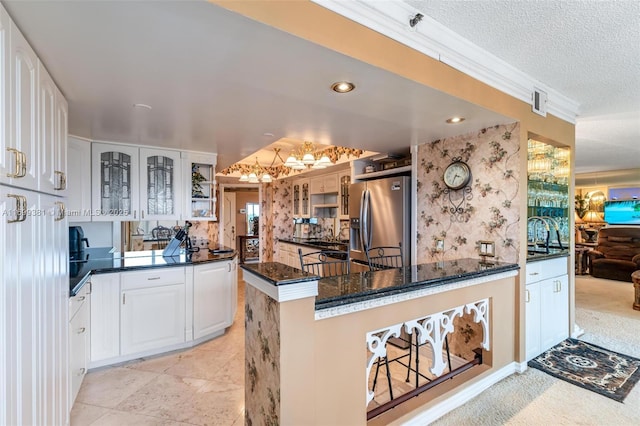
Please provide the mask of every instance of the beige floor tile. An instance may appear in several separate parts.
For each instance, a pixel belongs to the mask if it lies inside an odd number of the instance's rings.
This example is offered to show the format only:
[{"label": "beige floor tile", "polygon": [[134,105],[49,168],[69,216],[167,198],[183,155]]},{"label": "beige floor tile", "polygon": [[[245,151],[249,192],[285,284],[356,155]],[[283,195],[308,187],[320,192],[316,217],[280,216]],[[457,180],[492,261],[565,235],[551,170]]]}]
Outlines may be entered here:
[{"label": "beige floor tile", "polygon": [[168,369],[177,364],[180,360],[182,354],[186,351],[179,351],[166,355],[139,359],[131,362],[125,365],[126,368],[159,373],[163,373]]},{"label": "beige floor tile", "polygon": [[185,423],[177,422],[167,419],[137,414],[121,411],[110,409],[105,415],[101,417],[95,422],[90,425],[93,426],[157,426],[175,426],[188,425]]},{"label": "beige floor tile", "polygon": [[213,382],[220,383],[228,383],[237,385],[243,387],[244,385],[245,363],[244,351],[239,352],[223,365],[222,367],[212,379]]},{"label": "beige floor tile", "polygon": [[89,372],[86,376],[77,398],[78,402],[102,407],[113,408],[132,394],[144,386],[159,375],[155,373],[135,370],[122,367],[116,367],[95,372]]},{"label": "beige floor tile", "polygon": [[173,366],[167,369],[164,373],[186,378],[204,379],[209,380],[215,378],[217,374],[223,366],[237,354],[238,349],[225,347],[219,351],[199,350],[192,350],[181,354],[179,361]]},{"label": "beige floor tile", "polygon": [[242,415],[244,407],[244,387],[231,383],[214,382],[166,375],[161,375],[138,392],[119,405],[116,409],[126,412],[159,417],[165,419],[199,425],[232,425]]},{"label": "beige floor tile", "polygon": [[81,426],[90,425],[108,412],[109,412],[109,408],[100,407],[77,402],[73,406],[70,415],[70,422],[71,426]]}]

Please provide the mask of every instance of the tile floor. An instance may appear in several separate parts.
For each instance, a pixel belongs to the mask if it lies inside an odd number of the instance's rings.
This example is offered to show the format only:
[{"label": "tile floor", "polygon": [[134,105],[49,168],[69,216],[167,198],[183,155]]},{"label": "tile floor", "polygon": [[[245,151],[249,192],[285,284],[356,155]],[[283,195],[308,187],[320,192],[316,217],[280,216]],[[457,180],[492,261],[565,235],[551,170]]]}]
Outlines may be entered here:
[{"label": "tile floor", "polygon": [[193,348],[152,358],[136,360],[125,364],[89,372],[86,376],[71,413],[71,426],[129,425],[244,425],[244,283],[239,277],[239,292],[238,309],[234,323],[224,335]]}]

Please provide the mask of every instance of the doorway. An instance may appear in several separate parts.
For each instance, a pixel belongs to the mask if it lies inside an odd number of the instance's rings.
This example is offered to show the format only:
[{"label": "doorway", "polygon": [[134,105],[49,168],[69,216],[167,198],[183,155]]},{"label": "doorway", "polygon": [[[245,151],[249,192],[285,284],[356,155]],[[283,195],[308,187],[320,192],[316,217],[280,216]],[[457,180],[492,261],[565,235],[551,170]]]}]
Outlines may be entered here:
[{"label": "doorway", "polygon": [[[222,205],[220,210],[219,227],[219,232],[220,244],[233,248],[238,251],[242,248],[237,246],[238,236],[243,243],[258,244],[258,239],[248,239],[247,236],[258,236],[253,232],[256,227],[259,231],[259,219],[252,219],[258,211],[258,218],[262,199],[262,189],[260,184],[220,184],[219,187]],[[255,260],[259,260],[257,256]]]}]

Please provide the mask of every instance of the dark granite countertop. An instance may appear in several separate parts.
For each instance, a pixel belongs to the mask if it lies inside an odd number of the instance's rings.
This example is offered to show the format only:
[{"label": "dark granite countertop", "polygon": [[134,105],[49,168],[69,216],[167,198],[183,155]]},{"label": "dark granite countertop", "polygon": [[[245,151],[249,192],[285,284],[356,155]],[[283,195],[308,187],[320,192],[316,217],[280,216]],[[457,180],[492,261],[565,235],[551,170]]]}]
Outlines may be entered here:
[{"label": "dark granite countertop", "polygon": [[348,251],[349,247],[348,242],[340,241],[329,241],[317,239],[288,238],[287,238],[280,238],[277,240],[286,243],[299,245],[301,246],[314,248],[320,250],[331,250]]},{"label": "dark granite countertop", "polygon": [[520,269],[518,264],[498,262],[484,263],[480,259],[464,258],[456,260],[422,264],[407,267],[378,271],[364,272],[321,279],[319,283],[315,306],[316,310],[323,309],[405,292],[415,290],[419,288],[443,285],[452,282],[495,274]]},{"label": "dark granite countertop", "polygon": [[318,280],[320,277],[290,266],[276,262],[269,262],[265,263],[243,264],[239,266],[248,272],[268,281],[275,286],[290,284],[300,282]]},{"label": "dark granite countertop", "polygon": [[497,273],[518,270],[519,264],[498,262],[490,263],[485,263],[478,259],[467,258],[456,260],[424,264],[381,271],[355,273],[327,278],[321,278],[277,262],[257,264],[242,264],[241,268],[277,286],[318,279],[318,295],[315,302],[316,310],[328,308],[399,293],[415,290],[422,287],[443,285],[456,281],[492,275]]},{"label": "dark granite countertop", "polygon": [[220,253],[213,253],[206,249],[186,255],[183,251],[179,256],[166,257],[162,256],[162,250],[123,252],[118,252],[111,248],[86,248],[78,258],[71,258],[69,264],[70,288],[70,296],[73,297],[80,290],[91,274],[118,272],[161,267],[170,267],[192,265],[233,259],[236,255],[235,251],[229,248],[220,246],[216,248]]},{"label": "dark granite countertop", "polygon": [[529,250],[527,256],[527,262],[533,262],[551,259],[552,258],[565,257],[569,256],[569,249],[564,249],[550,248],[548,254],[545,249]]}]

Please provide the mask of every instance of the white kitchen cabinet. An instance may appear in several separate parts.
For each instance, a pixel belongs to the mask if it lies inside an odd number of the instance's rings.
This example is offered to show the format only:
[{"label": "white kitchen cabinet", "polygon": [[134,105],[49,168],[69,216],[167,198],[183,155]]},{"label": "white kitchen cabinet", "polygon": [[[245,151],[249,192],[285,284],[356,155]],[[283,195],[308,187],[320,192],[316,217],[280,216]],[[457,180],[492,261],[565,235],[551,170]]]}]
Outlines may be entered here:
[{"label": "white kitchen cabinet", "polygon": [[338,173],[339,195],[339,204],[338,213],[339,219],[349,219],[349,194],[351,182],[351,176],[350,171]]},{"label": "white kitchen cabinet", "polygon": [[11,22],[10,33],[8,73],[2,73],[7,85],[3,97],[9,97],[9,103],[10,119],[5,122],[9,129],[9,134],[2,148],[5,157],[0,175],[0,181],[27,189],[38,190],[38,122],[38,58],[25,39],[15,25]]},{"label": "white kitchen cabinet", "polygon": [[59,198],[26,190],[0,185],[0,210],[5,213],[0,218],[0,304],[3,313],[0,317],[0,358],[5,364],[0,370],[0,381],[3,385],[0,394],[0,424],[66,424],[68,420],[68,274],[67,270],[68,254],[68,234],[63,202]]},{"label": "white kitchen cabinet", "polygon": [[126,272],[121,273],[121,319],[120,326],[121,348],[121,355],[134,354],[185,342],[185,268],[176,268]]},{"label": "white kitchen cabinet", "polygon": [[91,311],[91,318],[90,322],[91,328],[91,351],[90,358],[92,366],[99,365],[101,360],[112,358],[116,357],[120,355],[120,273],[109,273],[92,275],[91,279],[92,285],[92,292],[90,301]]},{"label": "white kitchen cabinet", "polygon": [[[40,156],[40,121],[38,58],[0,3],[0,250],[0,361],[0,424],[69,424],[69,338],[68,295],[69,289],[68,266],[68,229],[63,198],[34,191],[50,192],[49,188],[41,186],[41,168],[49,164],[48,154]],[[54,131],[57,88],[51,84],[54,103],[49,105],[47,119],[53,119]],[[66,156],[65,145],[60,146],[60,157]]]},{"label": "white kitchen cabinet", "polygon": [[157,149],[140,148],[140,220],[179,220],[181,216],[182,192],[181,157],[178,151],[161,150]]},{"label": "white kitchen cabinet", "polygon": [[193,266],[193,292],[194,296],[193,307],[194,340],[223,330],[231,325],[233,321],[233,312],[237,303],[237,289],[232,288],[237,281],[233,279],[234,267],[234,261],[227,261]]},{"label": "white kitchen cabinet", "polygon": [[73,166],[68,169],[68,175],[67,184],[68,188],[67,207],[67,213],[70,222],[86,222],[91,221],[92,217],[91,213],[91,180],[86,178],[91,175],[91,142],[72,137],[68,137],[68,162]]},{"label": "white kitchen cabinet", "polygon": [[70,298],[69,317],[70,317],[69,338],[70,353],[69,362],[69,369],[71,384],[71,389],[70,406],[72,406],[77,396],[79,390],[88,368],[89,363],[90,343],[90,291],[91,285],[88,281],[74,297]]},{"label": "white kitchen cabinet", "polygon": [[309,183],[310,189],[310,195],[317,194],[337,193],[339,188],[338,183],[338,175],[335,173],[331,173],[329,174],[320,176],[310,179]]},{"label": "white kitchen cabinet", "polygon": [[305,178],[306,179],[297,179],[292,182],[292,191],[293,195],[292,200],[292,210],[294,218],[309,218],[310,216],[311,203],[310,190],[310,180]]},{"label": "white kitchen cabinet", "polygon": [[66,159],[67,131],[67,102],[61,94],[42,63],[38,63],[39,93],[39,156],[39,191],[62,196],[66,195],[67,175]]},{"label": "white kitchen cabinet", "polygon": [[301,218],[301,184],[299,180],[294,180],[292,183],[292,214],[294,218]]},{"label": "white kitchen cabinet", "polygon": [[215,169],[217,158],[216,154],[209,154],[189,152],[182,152],[184,188],[184,198],[186,202],[184,209],[184,217],[188,220],[217,220],[216,209],[217,202],[216,195]]},{"label": "white kitchen cabinet", "polygon": [[92,143],[92,208],[94,212],[93,221],[112,221],[139,220],[139,152],[138,148],[124,145]]},{"label": "white kitchen cabinet", "polygon": [[310,189],[310,184],[309,179],[300,179],[299,184],[300,182],[300,209],[301,217],[306,218],[310,217],[311,204]]},{"label": "white kitchen cabinet", "polygon": [[525,290],[526,356],[527,361],[560,342],[569,336],[569,308],[567,262],[566,257],[527,263],[526,272],[527,285]]}]

